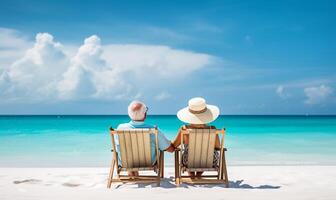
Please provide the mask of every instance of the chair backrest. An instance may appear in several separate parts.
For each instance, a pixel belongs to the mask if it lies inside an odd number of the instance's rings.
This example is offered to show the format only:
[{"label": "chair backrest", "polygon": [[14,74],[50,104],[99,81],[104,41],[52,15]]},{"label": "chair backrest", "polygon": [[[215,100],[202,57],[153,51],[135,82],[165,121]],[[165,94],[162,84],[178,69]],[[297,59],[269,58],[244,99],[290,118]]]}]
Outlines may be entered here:
[{"label": "chair backrest", "polygon": [[213,168],[213,162],[215,146],[216,139],[217,133],[216,135],[217,130],[208,128],[206,129],[187,129],[187,133],[189,134],[188,161],[187,167],[190,168]]},{"label": "chair backrest", "polygon": [[[122,168],[143,168],[152,166],[151,155],[151,147],[150,134],[155,134],[156,140],[156,148],[158,150],[157,129],[139,129],[121,130],[117,130],[113,131],[112,137],[116,134],[119,140],[120,151],[121,163]],[[112,140],[113,144],[115,142]]]}]

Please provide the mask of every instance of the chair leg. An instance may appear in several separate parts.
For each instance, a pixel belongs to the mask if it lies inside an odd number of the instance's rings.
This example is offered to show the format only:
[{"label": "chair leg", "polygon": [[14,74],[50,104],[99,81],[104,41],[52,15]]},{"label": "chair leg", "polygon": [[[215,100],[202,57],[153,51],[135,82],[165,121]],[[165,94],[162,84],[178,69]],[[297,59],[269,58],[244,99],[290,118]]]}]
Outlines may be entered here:
[{"label": "chair leg", "polygon": [[179,187],[180,185],[180,179],[178,177],[175,181],[176,186]]},{"label": "chair leg", "polygon": [[174,155],[174,164],[175,178],[175,183],[177,186],[177,177],[178,179],[177,172],[177,164],[178,166],[177,161],[177,153],[175,150]]},{"label": "chair leg", "polygon": [[113,176],[114,169],[115,163],[114,157],[111,164],[108,180],[107,187],[107,188],[111,188],[111,187]]},{"label": "chair leg", "polygon": [[178,177],[177,180],[177,186],[179,187],[182,182],[180,181],[182,181],[181,176],[182,171],[181,166],[178,167],[178,171],[177,174],[178,172],[177,177]]},{"label": "chair leg", "polygon": [[160,186],[161,178],[161,172],[162,174],[161,170],[161,166],[158,167],[157,180],[157,186],[159,187]]},{"label": "chair leg", "polygon": [[163,153],[164,152],[160,151],[157,164],[157,172],[156,170],[157,174],[157,185],[159,188],[160,184],[162,175],[162,167],[163,169],[162,164],[163,164],[162,159]]},{"label": "chair leg", "polygon": [[222,179],[224,179],[223,174],[225,177],[225,185],[228,189],[229,185],[229,183],[227,169],[225,156],[225,152],[223,152],[223,162],[222,169],[223,167],[222,171],[223,175],[222,174]]},{"label": "chair leg", "polygon": [[159,176],[157,183],[157,187],[160,187],[161,178]]},{"label": "chair leg", "polygon": [[221,151],[220,154],[221,158],[220,156],[219,163],[218,175],[217,179],[220,180],[221,180],[223,176],[222,177],[223,172],[222,168],[223,164],[223,156],[224,152]]},{"label": "chair leg", "polygon": [[163,150],[161,154],[160,152],[161,161],[160,159],[161,171],[160,169],[161,174],[160,177],[163,178],[164,178],[164,154]]},{"label": "chair leg", "polygon": [[181,182],[180,175],[179,157],[179,152],[177,151],[175,151],[175,183],[178,188]]}]

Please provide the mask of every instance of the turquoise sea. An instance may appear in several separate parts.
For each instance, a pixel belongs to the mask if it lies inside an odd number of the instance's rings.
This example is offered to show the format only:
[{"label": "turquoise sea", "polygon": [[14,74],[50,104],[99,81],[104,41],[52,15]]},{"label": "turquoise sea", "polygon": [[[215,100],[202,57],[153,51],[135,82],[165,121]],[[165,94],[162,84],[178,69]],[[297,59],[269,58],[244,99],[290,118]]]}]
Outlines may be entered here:
[{"label": "turquoise sea", "polygon": [[[128,122],[128,117],[119,115],[111,116],[0,116],[0,167],[100,167],[109,166],[111,159],[111,145],[108,126],[116,127],[119,123]],[[336,116],[220,116],[213,124],[218,128],[225,127],[227,131],[225,144],[228,149],[227,156],[228,165],[336,165]],[[174,115],[157,115],[148,117],[148,122],[159,126],[169,139],[173,139],[178,129],[182,124]],[[172,154],[166,154],[166,165],[172,165]]]}]

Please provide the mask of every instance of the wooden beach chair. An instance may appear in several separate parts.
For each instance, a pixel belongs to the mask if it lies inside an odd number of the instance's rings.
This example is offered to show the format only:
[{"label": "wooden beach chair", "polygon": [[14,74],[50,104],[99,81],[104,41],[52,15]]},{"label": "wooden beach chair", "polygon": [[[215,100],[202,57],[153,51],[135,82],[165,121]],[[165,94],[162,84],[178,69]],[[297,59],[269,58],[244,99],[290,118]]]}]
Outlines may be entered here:
[{"label": "wooden beach chair", "polygon": [[[224,143],[225,129],[220,130],[207,128],[203,129],[190,129],[184,126],[182,129],[181,138],[181,144],[183,144],[184,135],[189,135],[188,160],[187,165],[183,165],[182,158],[182,153],[184,150],[184,145],[181,145],[181,148],[175,150],[175,181],[177,186],[184,182],[194,184],[219,184],[223,183],[227,187],[229,186],[228,179],[226,164],[225,155],[226,148],[224,148]],[[219,160],[219,166],[213,166],[214,153],[215,149],[215,143],[217,135],[218,135],[220,139]],[[185,172],[201,172],[199,171],[207,172],[211,171],[216,172],[215,175],[203,175],[199,178],[197,178],[185,175],[181,175]]]},{"label": "wooden beach chair", "polygon": [[[159,151],[158,144],[158,128],[146,129],[115,130],[110,127],[110,132],[112,144],[112,151],[113,157],[110,170],[107,185],[110,189],[112,182],[133,183],[157,183],[158,187],[160,184],[161,178],[163,178],[164,156],[163,151]],[[156,147],[155,146],[156,156],[156,161],[153,165],[151,158],[151,149],[150,134],[154,134]],[[157,173],[154,175],[140,175],[136,177],[132,177],[127,175],[127,171],[153,171]],[[115,136],[119,138],[121,164],[118,159],[118,154],[115,141]],[[114,170],[116,168],[116,179],[113,178]]]}]

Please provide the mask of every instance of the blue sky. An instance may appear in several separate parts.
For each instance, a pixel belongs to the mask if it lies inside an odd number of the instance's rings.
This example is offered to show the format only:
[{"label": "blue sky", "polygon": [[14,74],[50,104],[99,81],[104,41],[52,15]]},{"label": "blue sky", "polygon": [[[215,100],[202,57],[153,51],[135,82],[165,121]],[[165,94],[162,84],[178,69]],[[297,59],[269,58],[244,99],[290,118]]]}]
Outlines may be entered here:
[{"label": "blue sky", "polygon": [[222,114],[336,114],[336,20],[336,3],[331,1],[145,1],[32,1],[8,1],[0,0],[0,114],[124,114],[128,103],[133,99],[145,100],[153,114],[172,114],[186,105],[188,99],[195,96],[203,96],[209,103],[219,105]]}]

